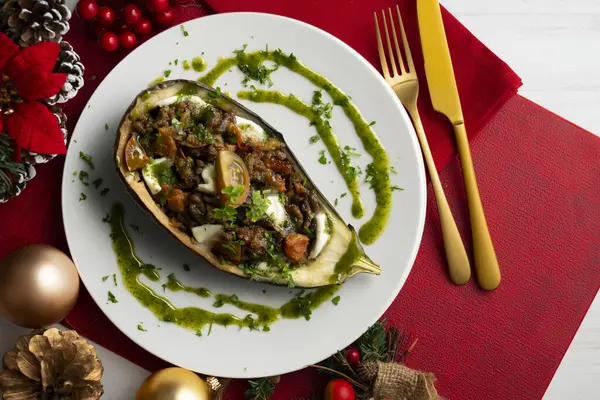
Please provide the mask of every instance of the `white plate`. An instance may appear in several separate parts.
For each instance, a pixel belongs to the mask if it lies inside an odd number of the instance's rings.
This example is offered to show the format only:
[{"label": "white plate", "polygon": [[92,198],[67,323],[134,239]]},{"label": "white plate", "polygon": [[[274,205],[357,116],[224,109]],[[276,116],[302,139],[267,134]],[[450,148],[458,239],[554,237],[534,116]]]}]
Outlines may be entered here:
[{"label": "white plate", "polygon": [[[76,126],[66,160],[62,190],[64,223],[70,250],[83,282],[101,309],[118,328],[146,350],[174,364],[199,372],[216,376],[242,378],[268,376],[289,372],[319,361],[350,344],[383,314],[402,287],[415,259],[423,228],[425,211],[425,175],[421,155],[413,129],[402,106],[376,70],[352,49],[334,37],[309,25],[294,20],[266,14],[236,13],[210,16],[184,23],[189,36],[184,37],[178,25],[148,41],[129,55],[105,78],[91,98]],[[376,120],[375,129],[398,172],[391,180],[406,190],[394,192],[391,218],[384,235],[365,251],[383,268],[381,276],[356,276],[338,292],[342,299],[336,307],[329,301],[313,312],[311,320],[282,320],[274,323],[269,333],[213,326],[211,335],[200,337],[176,325],[160,322],[120,285],[113,287],[112,278],[103,283],[100,277],[119,272],[109,236],[109,226],[101,221],[114,202],[125,204],[126,223],[139,225],[142,235],[132,233],[138,253],[142,259],[159,267],[163,281],[150,285],[158,291],[171,271],[186,285],[207,287],[214,293],[237,294],[241,299],[277,307],[289,300],[296,291],[244,280],[219,271],[183,247],[145,215],[128,195],[117,176],[112,152],[116,128],[124,112],[135,96],[166,69],[173,69],[170,78],[197,78],[200,74],[182,69],[180,61],[202,55],[212,67],[219,56],[227,56],[244,44],[250,49],[277,48],[294,53],[303,63],[330,79],[350,96],[367,120]],[[279,105],[244,103],[282,132],[290,146],[317,185],[331,201],[347,190],[334,165],[320,165],[317,160],[322,143],[310,144],[308,138],[316,133],[305,119]],[[293,93],[309,103],[315,87],[305,79],[283,68],[273,74],[274,89]],[[365,154],[352,126],[340,108],[335,107],[332,123],[342,145],[350,145]],[[213,300],[179,292],[165,294],[177,306],[194,305],[211,309]],[[111,191],[103,197],[92,185],[85,187],[72,173],[84,169],[90,172],[90,181],[100,177]],[[234,94],[241,88],[241,73],[235,69],[220,78],[216,85]],[[359,227],[362,223],[350,217],[350,195],[339,200],[338,209],[347,222]],[[375,196],[363,182],[363,195],[368,217],[374,208]],[[79,158],[79,151],[92,155],[95,169],[91,171]],[[363,168],[371,161],[367,154],[353,160]],[[107,303],[107,291],[112,290],[119,304]],[[226,305],[220,311],[245,315]],[[181,266],[187,262],[193,270],[186,273]],[[136,329],[140,321],[147,329],[147,333]],[[82,192],[86,193],[87,201],[78,201]],[[179,67],[167,64],[179,58]]]}]

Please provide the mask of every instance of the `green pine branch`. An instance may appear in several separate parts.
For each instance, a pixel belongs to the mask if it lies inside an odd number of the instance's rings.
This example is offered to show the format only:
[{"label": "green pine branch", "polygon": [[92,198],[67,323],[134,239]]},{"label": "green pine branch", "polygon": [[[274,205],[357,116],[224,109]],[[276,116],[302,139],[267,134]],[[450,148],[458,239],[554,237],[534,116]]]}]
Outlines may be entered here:
[{"label": "green pine branch", "polygon": [[244,393],[245,396],[251,400],[268,400],[273,393],[275,388],[275,384],[271,380],[267,378],[260,378],[248,381],[249,387]]}]

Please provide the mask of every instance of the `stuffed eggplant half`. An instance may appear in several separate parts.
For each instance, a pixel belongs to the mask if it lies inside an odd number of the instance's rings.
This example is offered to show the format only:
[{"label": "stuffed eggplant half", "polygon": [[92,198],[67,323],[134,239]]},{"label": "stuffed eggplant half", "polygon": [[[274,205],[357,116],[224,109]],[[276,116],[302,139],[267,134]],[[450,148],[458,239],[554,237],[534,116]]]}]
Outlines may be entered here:
[{"label": "stuffed eggplant half", "polygon": [[289,286],[314,287],[341,283],[361,272],[379,274],[381,269],[366,256],[353,228],[345,223],[313,184],[286,145],[282,135],[248,109],[214,89],[194,81],[175,80],[160,83],[140,93],[122,118],[115,145],[115,158],[119,174],[137,202],[151,214],[158,222],[181,242],[221,270],[251,279]]}]

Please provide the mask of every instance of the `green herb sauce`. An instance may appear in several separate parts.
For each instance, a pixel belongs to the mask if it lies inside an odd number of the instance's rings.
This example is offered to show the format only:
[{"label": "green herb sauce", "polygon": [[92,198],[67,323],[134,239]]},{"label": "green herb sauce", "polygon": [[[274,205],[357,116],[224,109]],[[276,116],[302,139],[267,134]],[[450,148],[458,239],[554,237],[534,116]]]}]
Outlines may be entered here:
[{"label": "green herb sauce", "polygon": [[[152,289],[139,280],[143,274],[153,281],[158,281],[160,277],[153,265],[144,263],[136,254],[134,244],[125,226],[124,219],[124,208],[119,202],[112,206],[110,222],[112,246],[116,256],[123,283],[129,292],[145,307],[152,311],[154,315],[162,321],[174,323],[197,332],[207,325],[215,324],[225,326],[233,325],[255,329],[262,325],[265,332],[269,332],[267,325],[281,318],[292,319],[303,317],[309,319],[312,311],[331,298],[335,292],[339,289],[339,285],[330,285],[305,294],[302,292],[278,309],[260,304],[246,302],[239,299],[234,295],[217,294],[214,299],[222,304],[229,304],[239,309],[257,315],[254,317],[250,314],[243,318],[227,313],[217,313],[196,307],[177,308],[166,298],[158,294]],[[172,273],[164,287],[174,291],[185,291],[205,297],[211,296],[207,288],[190,288],[180,283]]]},{"label": "green herb sauce", "polygon": [[[318,74],[303,64],[292,54],[285,54],[280,50],[270,51],[266,50],[246,53],[242,50],[238,50],[235,57],[221,58],[213,69],[197,80],[213,87],[217,79],[232,67],[242,63],[244,73],[247,79],[254,80],[255,75],[264,78],[260,72],[264,71],[263,61],[271,61],[301,75],[331,96],[335,105],[340,106],[352,123],[365,149],[373,157],[373,166],[375,173],[372,181],[372,187],[376,196],[376,207],[372,216],[359,230],[359,237],[365,244],[371,244],[381,235],[388,221],[391,210],[392,196],[389,173],[390,163],[387,153],[371,128],[371,124],[365,120],[356,106],[352,103],[347,95],[326,78]],[[278,95],[267,98],[267,94],[259,94],[256,99],[272,100],[289,108],[296,107],[303,113],[305,104],[299,101],[290,100],[290,96]],[[327,132],[322,121],[319,135],[327,136]],[[359,211],[358,207],[353,200],[353,215]],[[331,131],[331,136],[335,137]]]},{"label": "green herb sauce", "polygon": [[167,276],[168,282],[162,286],[165,290],[167,289],[173,292],[184,291],[188,293],[192,293],[197,295],[200,297],[207,298],[211,296],[211,292],[206,288],[196,288],[183,285],[175,276],[175,274],[171,274]]},{"label": "green herb sauce", "polygon": [[196,57],[192,59],[192,61],[191,65],[195,72],[202,72],[206,69],[207,65],[206,61],[201,57]]},{"label": "green herb sauce", "polygon": [[329,122],[325,120],[315,113],[311,106],[305,103],[297,97],[292,94],[287,96],[280,92],[276,91],[254,90],[256,91],[242,91],[237,94],[240,99],[250,100],[256,102],[266,102],[282,105],[313,122],[319,136],[325,145],[334,162],[344,179],[351,195],[353,199],[352,206],[352,213],[355,218],[360,218],[364,216],[364,205],[360,197],[358,182],[356,176],[352,176],[342,163],[342,151],[336,135],[333,131]]}]

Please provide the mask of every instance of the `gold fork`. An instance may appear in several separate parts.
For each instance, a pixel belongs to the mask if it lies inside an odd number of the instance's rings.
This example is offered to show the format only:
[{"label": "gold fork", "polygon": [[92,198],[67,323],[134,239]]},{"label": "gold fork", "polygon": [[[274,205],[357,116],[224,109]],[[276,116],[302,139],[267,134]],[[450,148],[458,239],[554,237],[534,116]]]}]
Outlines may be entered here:
[{"label": "gold fork", "polygon": [[[442,187],[422,124],[417,105],[419,87],[418,80],[399,9],[396,5],[398,19],[406,61],[405,65],[394,25],[394,20],[391,8],[388,9],[392,34],[395,46],[395,55],[390,38],[385,11],[381,11],[387,43],[388,52],[387,58],[378,23],[377,13],[374,14],[377,36],[378,49],[384,77],[406,109],[412,120],[417,134],[432,183],[439,213],[450,278],[457,285],[465,284],[469,280],[471,272],[468,258],[460,235]],[[391,76],[386,59],[389,58],[391,67]],[[396,60],[400,69],[399,73],[396,65]]]}]

